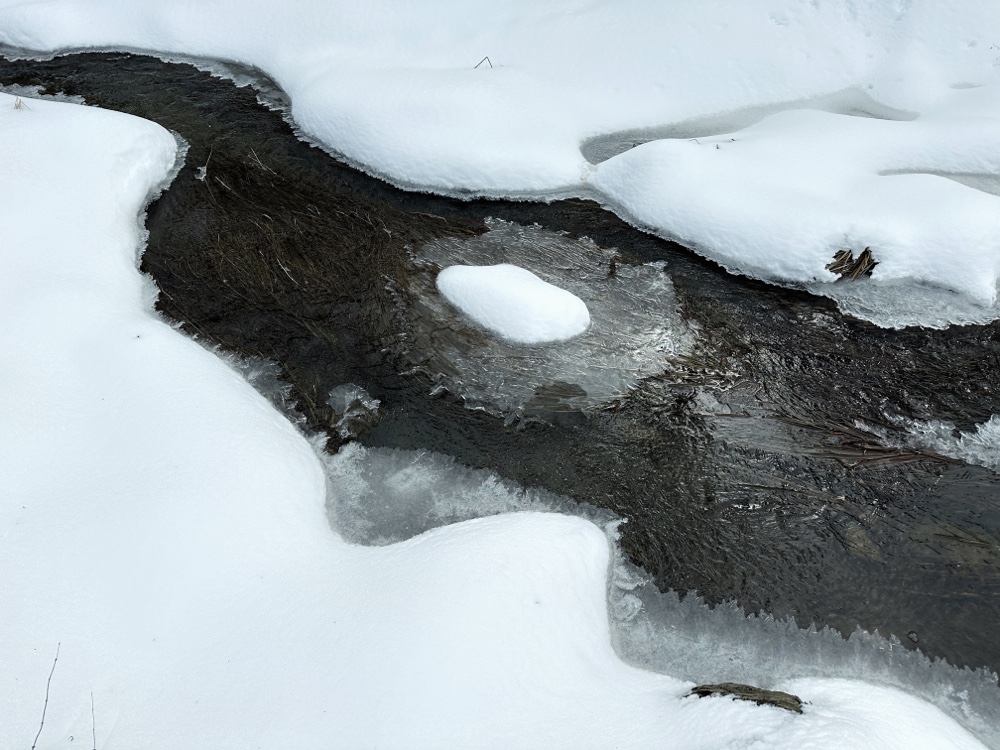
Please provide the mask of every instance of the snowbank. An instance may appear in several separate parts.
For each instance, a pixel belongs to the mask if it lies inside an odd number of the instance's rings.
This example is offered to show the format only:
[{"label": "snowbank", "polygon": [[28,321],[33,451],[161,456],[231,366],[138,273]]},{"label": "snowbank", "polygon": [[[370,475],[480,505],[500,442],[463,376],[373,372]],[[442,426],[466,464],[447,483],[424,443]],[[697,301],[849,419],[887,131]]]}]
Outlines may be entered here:
[{"label": "snowbank", "polygon": [[[980,0],[826,3],[791,0],[678,2],[553,0],[541,6],[528,0],[450,0],[404,5],[383,0],[358,4],[312,0],[289,6],[269,0],[226,0],[181,4],[150,0],[0,0],[0,42],[33,50],[107,46],[237,61],[268,72],[291,96],[293,118],[305,133],[371,172],[404,186],[454,194],[550,198],[563,195],[592,195],[652,232],[679,239],[735,271],[782,283],[831,289],[835,276],[825,268],[838,250],[871,250],[878,262],[871,279],[851,285],[862,301],[846,300],[847,309],[885,325],[979,321],[1000,316],[995,302],[1000,260],[998,134],[1000,130],[1000,5]],[[921,303],[926,286],[934,286],[932,309]],[[958,304],[939,291],[960,292]]]},{"label": "snowbank", "polygon": [[583,333],[590,324],[590,316],[586,304],[572,293],[544,281],[530,271],[511,264],[504,263],[491,266],[476,266],[456,265],[445,268],[437,276],[436,283],[438,290],[448,301],[480,326],[514,342],[536,344],[565,340]]},{"label": "snowbank", "polygon": [[149,285],[134,268],[141,237],[136,212],[172,167],[176,143],[161,127],[128,116],[60,103],[0,96],[0,216],[5,232],[0,254],[0,384],[6,397],[0,428],[0,539],[0,747],[27,747],[37,730],[54,655],[59,648],[38,748],[63,747],[94,735],[100,748],[393,747],[748,747],[841,747],[843,736],[865,737],[869,747],[973,748],[982,746],[940,710],[892,690],[830,680],[793,685],[810,704],[802,716],[722,699],[683,699],[689,683],[625,666],[610,647],[606,589],[609,549],[604,533],[589,522],[548,513],[521,513],[460,523],[382,548],[352,547],[331,531],[324,512],[325,474],[309,443],[232,369],[150,313]]}]

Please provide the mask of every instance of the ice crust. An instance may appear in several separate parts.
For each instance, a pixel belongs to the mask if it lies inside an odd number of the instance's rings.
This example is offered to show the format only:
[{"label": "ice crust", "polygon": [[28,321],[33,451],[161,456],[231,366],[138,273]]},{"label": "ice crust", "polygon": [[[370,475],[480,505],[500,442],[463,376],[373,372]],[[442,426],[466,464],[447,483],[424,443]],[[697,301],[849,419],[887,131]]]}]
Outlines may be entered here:
[{"label": "ice crust", "polygon": [[[487,232],[471,239],[439,239],[415,249],[400,319],[405,332],[405,355],[437,383],[435,388],[447,389],[462,397],[469,408],[483,409],[509,419],[542,418],[588,410],[627,394],[642,377],[663,373],[677,357],[690,351],[694,337],[682,320],[672,285],[662,262],[633,266],[622,262],[614,248],[601,248],[587,238],[573,238],[535,226],[524,226],[496,219],[486,219]],[[544,281],[569,292],[585,304],[590,322],[586,330],[568,341],[529,345],[486,334],[462,320],[437,292],[438,270],[457,265],[485,266],[505,263],[525,268]]]},{"label": "ice crust", "polygon": [[[0,0],[0,43],[41,51],[88,47],[143,49],[171,55],[213,58],[263,70],[286,91],[302,133],[370,172],[404,186],[452,194],[549,199],[569,195],[594,196],[642,228],[683,241],[731,270],[776,282],[828,291],[836,277],[824,268],[839,248],[859,252],[869,245],[879,263],[871,280],[843,296],[845,309],[884,325],[941,325],[995,318],[1000,254],[1000,199],[991,188],[1000,173],[1000,85],[997,66],[1000,6],[986,0],[853,0],[847,3],[789,0],[680,2],[555,0],[541,6],[528,0],[447,0],[403,6],[383,0],[357,5],[311,0],[290,7],[272,0],[216,0],[191,5],[144,0]],[[920,293],[929,286],[961,296],[956,305],[935,300],[925,317]],[[898,291],[901,279],[911,283],[883,309],[883,284]]]},{"label": "ice crust", "polygon": [[[846,737],[874,748],[977,748],[983,745],[941,710],[895,689],[827,678],[787,684],[811,704],[802,716],[724,699],[684,699],[691,682],[627,665],[613,651],[607,594],[611,549],[603,530],[585,520],[556,513],[522,512],[468,520],[380,548],[353,546],[331,530],[324,509],[328,479],[312,445],[232,368],[151,313],[146,281],[135,269],[143,233],[135,220],[149,196],[170,172],[179,148],[169,132],[133,117],[64,103],[33,100],[29,109],[0,93],[0,217],[6,232],[0,251],[0,386],[7,395],[0,427],[0,539],[0,710],[0,747],[25,747],[33,740],[44,696],[49,695],[38,748],[48,750],[95,733],[98,746],[109,750],[172,747],[420,748],[703,747],[840,748]],[[46,683],[58,645],[59,657],[48,692]]]},{"label": "ice crust", "polygon": [[437,288],[448,301],[479,325],[506,339],[525,344],[541,344],[573,338],[586,330],[590,324],[590,316],[586,304],[573,294],[542,280],[530,271],[511,264],[503,263],[491,266],[474,266],[456,265],[445,268],[438,275],[436,282]]},{"label": "ice crust", "polygon": [[974,431],[964,433],[957,430],[954,424],[937,420],[929,422],[910,420],[904,423],[912,441],[917,447],[930,449],[950,457],[969,463],[983,466],[1000,474],[1000,416],[994,415],[984,423],[977,425]]}]

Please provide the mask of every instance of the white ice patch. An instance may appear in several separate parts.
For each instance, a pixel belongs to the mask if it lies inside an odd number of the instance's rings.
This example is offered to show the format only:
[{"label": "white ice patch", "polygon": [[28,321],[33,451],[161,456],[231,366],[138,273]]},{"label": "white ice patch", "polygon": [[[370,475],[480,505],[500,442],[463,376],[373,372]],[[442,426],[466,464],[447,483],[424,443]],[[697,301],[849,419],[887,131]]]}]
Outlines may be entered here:
[{"label": "white ice patch", "polygon": [[959,460],[985,467],[1000,474],[1000,416],[993,416],[987,421],[977,426],[974,432],[959,433],[954,424],[935,420],[926,422],[908,419],[905,424],[913,443],[919,447],[929,449]]},{"label": "white ice patch", "polygon": [[413,451],[379,448],[366,448],[351,442],[333,456],[322,452],[318,454],[326,466],[328,478],[327,511],[333,526],[346,540],[355,543],[380,546],[399,542],[440,526],[480,517],[519,511],[571,512],[603,526],[616,519],[612,512],[577,503],[543,489],[521,487],[488,471],[467,468],[448,456],[427,450]]},{"label": "white ice patch", "polygon": [[526,344],[541,344],[570,339],[585,331],[590,324],[590,316],[585,303],[573,294],[541,280],[533,273],[517,266],[505,263],[491,266],[449,266],[439,273],[436,282],[437,288],[448,301],[480,326],[508,340]]},{"label": "white ice patch", "polygon": [[[440,385],[464,398],[470,407],[481,408],[510,418],[586,410],[628,393],[641,378],[661,373],[673,358],[690,350],[692,336],[680,316],[673,288],[662,263],[633,266],[621,262],[614,249],[603,249],[585,238],[579,239],[535,227],[488,219],[489,232],[472,239],[438,239],[415,250],[408,288],[410,302],[402,306],[407,356]],[[543,281],[570,293],[589,310],[590,327],[570,340],[542,345],[528,345],[487,334],[459,319],[434,286],[440,268],[458,265],[487,266],[507,263],[526,269]]]},{"label": "white ice patch", "polygon": [[26,86],[18,84],[12,84],[8,85],[0,85],[0,92],[14,96],[22,101],[22,106],[30,106],[22,100],[41,99],[53,101],[60,101],[79,104],[86,104],[85,99],[80,96],[73,96],[58,92],[54,94],[43,94],[41,86]]}]

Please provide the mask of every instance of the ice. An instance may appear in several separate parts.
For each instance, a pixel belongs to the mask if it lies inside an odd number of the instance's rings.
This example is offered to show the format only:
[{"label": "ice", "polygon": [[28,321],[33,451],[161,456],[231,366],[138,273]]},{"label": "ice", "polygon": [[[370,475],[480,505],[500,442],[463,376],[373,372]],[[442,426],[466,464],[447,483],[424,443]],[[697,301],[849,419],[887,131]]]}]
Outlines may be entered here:
[{"label": "ice", "polygon": [[327,401],[328,405],[333,409],[336,420],[334,426],[340,436],[344,438],[356,436],[367,427],[373,426],[379,419],[380,400],[374,398],[362,388],[352,383],[347,383],[336,387],[330,391]]},{"label": "ice", "polygon": [[[405,295],[401,295],[401,319],[405,327],[406,356],[439,385],[461,396],[470,408],[480,408],[511,419],[559,419],[604,404],[627,394],[642,377],[662,373],[677,357],[689,351],[694,339],[682,320],[671,283],[662,263],[633,266],[623,262],[614,249],[601,248],[586,238],[576,239],[544,229],[491,219],[486,234],[470,239],[441,239],[415,249]],[[572,293],[588,307],[590,322],[588,329],[569,341],[531,346],[484,334],[477,328],[464,323],[438,293],[435,282],[440,268],[456,265],[484,266],[506,262],[527,269],[546,282]]]},{"label": "ice", "polygon": [[443,269],[437,276],[436,285],[444,298],[478,325],[508,340],[526,344],[541,344],[570,339],[584,332],[590,326],[590,316],[585,303],[573,294],[540,279],[530,271],[511,264],[504,263],[491,266],[476,266],[454,265]]},{"label": "ice", "polygon": [[[659,592],[646,575],[629,563],[617,546],[619,523],[613,513],[542,490],[523,488],[488,471],[469,469],[436,452],[367,448],[352,443],[334,455],[319,452],[328,473],[327,511],[334,528],[350,541],[374,546],[399,542],[443,525],[509,512],[539,511],[572,514],[602,526],[615,550],[608,582],[613,641],[619,654],[632,664],[701,684],[731,681],[800,693],[826,689],[824,680],[852,680],[832,683],[871,698],[877,706],[887,697],[872,685],[889,686],[942,707],[949,715],[973,728],[993,746],[1000,746],[1000,726],[994,720],[1000,697],[995,675],[984,670],[957,669],[904,647],[897,641],[857,629],[848,640],[828,628],[802,627],[791,620],[777,620],[765,614],[749,616],[731,602],[710,609],[698,597]],[[862,740],[851,746],[868,746]],[[857,680],[870,683],[861,688]]]},{"label": "ice", "polygon": [[[997,66],[1000,6],[983,0],[830,3],[772,0],[742,6],[729,0],[683,3],[556,0],[541,7],[526,0],[469,1],[445,0],[405,7],[383,0],[358,6],[312,0],[289,7],[271,0],[225,0],[183,6],[154,0],[0,0],[0,44],[41,51],[84,47],[146,49],[171,57],[214,58],[221,73],[245,82],[263,70],[268,100],[286,102],[269,80],[284,90],[300,132],[348,161],[399,185],[459,196],[485,195],[549,200],[566,195],[595,197],[644,229],[683,241],[736,272],[829,294],[848,311],[886,325],[940,325],[997,318],[998,230],[996,185],[1000,102]],[[870,245],[878,263],[871,280],[842,293],[826,266],[840,248],[859,252]],[[943,301],[949,291],[961,297],[953,304]]]},{"label": "ice", "polygon": [[[680,748],[761,743],[776,748],[801,746],[801,733],[817,734],[816,747],[838,747],[836,729],[871,733],[885,748],[902,746],[889,734],[903,716],[928,748],[982,746],[936,707],[902,695],[824,680],[795,687],[814,707],[800,717],[733,701],[684,699],[689,683],[624,664],[612,648],[607,593],[611,547],[602,529],[588,521],[555,513],[520,512],[470,520],[379,548],[353,546],[331,531],[323,506],[328,480],[311,444],[230,366],[153,315],[136,262],[142,236],[135,217],[173,166],[179,147],[169,132],[134,117],[38,99],[27,110],[0,93],[0,216],[6,235],[0,255],[0,345],[6,357],[0,380],[6,399],[0,437],[4,492],[0,497],[0,662],[0,747],[24,747],[35,734],[57,645],[59,650],[38,748],[63,747],[94,732],[98,746],[108,748],[294,746],[298,748],[362,747],[662,747],[666,740]],[[450,501],[436,502],[434,516],[469,517],[458,502],[470,484],[468,474]],[[413,480],[397,474],[372,490],[386,498]],[[266,367],[248,363],[241,368],[280,396]],[[874,716],[869,707],[876,693],[886,713]]]},{"label": "ice", "polygon": [[983,466],[1000,474],[1000,416],[994,415],[984,423],[977,425],[973,432],[960,432],[953,424],[937,420],[929,421],[906,420],[903,425],[907,430],[913,443],[918,447],[925,448],[962,461]]},{"label": "ice", "polygon": [[612,512],[577,503],[539,488],[526,489],[502,479],[490,471],[469,469],[447,456],[435,452],[369,448],[353,443],[347,445],[334,455],[320,454],[328,474],[327,512],[336,531],[350,542],[381,546],[405,540],[436,527],[474,518],[519,511],[570,512],[602,526],[615,518]]}]

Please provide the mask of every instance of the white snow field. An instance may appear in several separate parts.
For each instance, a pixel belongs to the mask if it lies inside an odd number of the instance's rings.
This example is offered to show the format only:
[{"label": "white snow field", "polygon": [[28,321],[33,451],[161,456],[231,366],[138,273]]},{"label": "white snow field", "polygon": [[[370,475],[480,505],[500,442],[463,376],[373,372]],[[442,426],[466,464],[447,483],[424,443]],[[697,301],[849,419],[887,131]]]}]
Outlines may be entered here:
[{"label": "white snow field", "polygon": [[437,276],[436,287],[448,301],[480,326],[506,339],[520,343],[535,344],[566,340],[583,333],[590,326],[590,317],[586,304],[574,294],[542,280],[531,271],[508,263],[487,266],[453,265],[443,269]]},{"label": "white snow field", "polygon": [[[233,61],[263,69],[290,95],[294,120],[305,134],[367,170],[406,187],[456,194],[549,199],[570,195],[595,197],[640,227],[679,240],[734,271],[831,295],[848,311],[887,326],[987,321],[1000,316],[996,302],[1000,255],[1000,6],[991,0],[672,0],[438,0],[426,3],[246,0],[182,3],[159,0],[0,0],[0,42],[34,52],[106,46]],[[841,248],[859,254],[868,246],[878,262],[871,279],[841,285],[826,267]]]},{"label": "white snow field", "polygon": [[554,513],[516,513],[458,523],[380,548],[350,545],[331,530],[324,509],[326,474],[309,441],[225,363],[156,317],[151,308],[155,288],[135,269],[143,238],[137,215],[170,172],[178,149],[172,136],[157,125],[124,115],[71,104],[0,95],[0,353],[0,389],[6,394],[0,430],[0,747],[49,749],[82,746],[129,750],[148,748],[603,748],[974,748],[983,746],[942,711],[897,689],[815,678],[786,685],[809,703],[802,715],[725,699],[683,698],[692,683],[629,667],[611,649],[607,599],[609,542],[597,525]]}]

